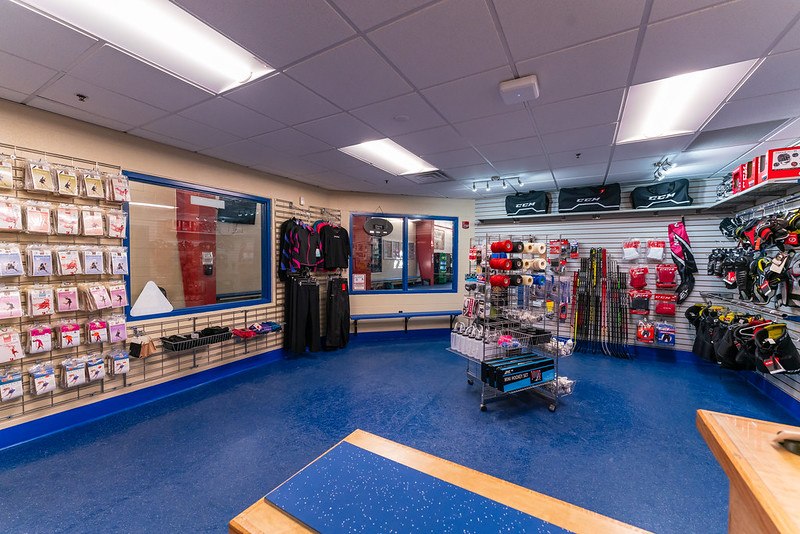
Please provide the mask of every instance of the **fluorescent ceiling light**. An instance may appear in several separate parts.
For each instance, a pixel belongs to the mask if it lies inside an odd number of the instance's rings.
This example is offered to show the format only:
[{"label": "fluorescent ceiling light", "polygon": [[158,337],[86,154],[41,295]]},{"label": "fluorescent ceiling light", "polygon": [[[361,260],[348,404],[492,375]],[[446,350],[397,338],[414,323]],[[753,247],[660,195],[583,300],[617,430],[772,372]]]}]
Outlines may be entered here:
[{"label": "fluorescent ceiling light", "polygon": [[340,148],[339,150],[349,155],[372,165],[394,175],[402,175],[415,174],[434,171],[438,169],[407,150],[390,139],[386,138]]},{"label": "fluorescent ceiling light", "polygon": [[685,74],[665,79],[633,86],[630,88],[621,121],[617,144],[621,144],[696,132],[746,76],[757,60],[750,60],[733,64]]},{"label": "fluorescent ceiling light", "polygon": [[170,206],[158,204],[149,203],[135,202],[131,201],[128,205],[134,206],[149,207],[154,208],[171,209],[173,210],[178,208],[175,206]]},{"label": "fluorescent ceiling light", "polygon": [[168,0],[19,0],[18,3],[103,40],[145,61],[155,65],[179,77],[192,82],[215,93],[221,93],[262,76],[274,70],[241,47]]}]

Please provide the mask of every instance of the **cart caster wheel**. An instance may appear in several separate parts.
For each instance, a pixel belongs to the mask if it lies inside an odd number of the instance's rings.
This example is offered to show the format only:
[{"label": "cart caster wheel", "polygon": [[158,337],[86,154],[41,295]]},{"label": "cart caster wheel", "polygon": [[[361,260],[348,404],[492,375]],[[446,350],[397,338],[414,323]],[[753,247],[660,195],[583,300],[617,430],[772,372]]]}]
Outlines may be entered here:
[{"label": "cart caster wheel", "polygon": [[467,382],[469,385],[473,385],[474,383],[472,379],[468,379]]},{"label": "cart caster wheel", "polygon": [[481,404],[480,409],[483,412],[487,411],[487,408],[485,404]]},{"label": "cart caster wheel", "polygon": [[552,404],[548,406],[549,411],[551,412],[555,412],[556,410],[556,405],[554,404]]}]

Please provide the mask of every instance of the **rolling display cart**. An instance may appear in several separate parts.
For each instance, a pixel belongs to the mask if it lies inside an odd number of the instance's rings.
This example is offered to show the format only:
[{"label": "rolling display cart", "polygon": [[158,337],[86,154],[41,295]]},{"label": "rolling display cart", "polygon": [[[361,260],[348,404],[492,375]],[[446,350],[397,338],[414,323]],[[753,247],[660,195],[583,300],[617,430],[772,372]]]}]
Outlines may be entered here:
[{"label": "rolling display cart", "polygon": [[[470,270],[466,277],[463,315],[458,320],[451,334],[451,352],[465,358],[467,365],[467,380],[470,385],[480,383],[481,395],[480,410],[485,411],[488,400],[525,392],[532,392],[547,400],[550,411],[555,411],[564,388],[558,387],[559,325],[559,309],[562,287],[559,278],[546,269],[546,246],[543,242],[537,243],[533,236],[515,237],[485,235],[472,240],[470,251]],[[505,253],[506,259],[492,258],[492,243],[504,242],[513,249]]]}]

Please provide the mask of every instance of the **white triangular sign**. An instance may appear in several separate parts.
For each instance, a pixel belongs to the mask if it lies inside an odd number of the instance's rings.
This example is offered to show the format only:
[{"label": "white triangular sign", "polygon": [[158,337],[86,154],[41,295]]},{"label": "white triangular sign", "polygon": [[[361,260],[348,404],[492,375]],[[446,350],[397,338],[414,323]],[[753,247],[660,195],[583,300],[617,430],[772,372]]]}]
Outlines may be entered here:
[{"label": "white triangular sign", "polygon": [[131,308],[130,312],[130,316],[141,316],[164,313],[168,313],[174,310],[172,305],[153,281],[148,281]]}]

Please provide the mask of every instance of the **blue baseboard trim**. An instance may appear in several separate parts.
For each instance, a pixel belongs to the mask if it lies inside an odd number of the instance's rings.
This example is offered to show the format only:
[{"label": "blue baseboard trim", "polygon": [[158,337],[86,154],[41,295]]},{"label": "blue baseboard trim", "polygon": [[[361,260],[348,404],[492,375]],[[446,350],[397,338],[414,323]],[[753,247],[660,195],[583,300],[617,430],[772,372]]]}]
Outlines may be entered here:
[{"label": "blue baseboard trim", "polygon": [[139,406],[270,363],[287,357],[283,350],[278,349],[233,362],[158,384],[44,417],[0,430],[0,451],[48,435],[97,420],[103,417]]},{"label": "blue baseboard trim", "polygon": [[772,383],[766,380],[765,377],[754,371],[744,371],[742,373],[746,381],[789,412],[794,417],[800,421],[800,402],[782,390]]}]

